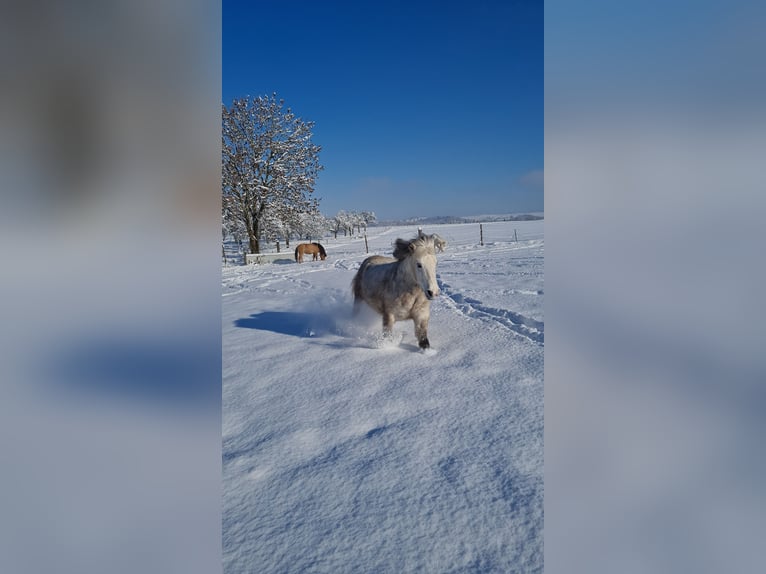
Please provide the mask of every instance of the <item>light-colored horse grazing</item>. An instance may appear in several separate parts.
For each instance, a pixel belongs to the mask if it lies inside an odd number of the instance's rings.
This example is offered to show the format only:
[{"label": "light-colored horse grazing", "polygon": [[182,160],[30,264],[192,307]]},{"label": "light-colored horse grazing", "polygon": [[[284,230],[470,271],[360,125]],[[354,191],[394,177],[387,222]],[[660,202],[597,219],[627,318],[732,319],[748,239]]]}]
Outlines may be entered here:
[{"label": "light-colored horse grazing", "polygon": [[327,255],[323,246],[318,243],[315,242],[311,243],[303,243],[298,245],[295,250],[295,260],[301,264],[303,261],[303,255],[313,254],[312,260],[316,261],[319,255],[321,260],[325,260]]},{"label": "light-colored horse grazing", "polygon": [[439,289],[436,277],[436,250],[443,250],[447,243],[436,234],[426,235],[420,231],[418,237],[410,241],[399,239],[395,241],[394,257],[370,256],[363,261],[352,282],[352,289],[354,297],[354,314],[358,313],[361,303],[365,302],[382,316],[384,336],[391,337],[394,322],[411,319],[414,321],[415,333],[420,349],[430,348],[427,332],[430,315],[430,300],[439,295]]}]

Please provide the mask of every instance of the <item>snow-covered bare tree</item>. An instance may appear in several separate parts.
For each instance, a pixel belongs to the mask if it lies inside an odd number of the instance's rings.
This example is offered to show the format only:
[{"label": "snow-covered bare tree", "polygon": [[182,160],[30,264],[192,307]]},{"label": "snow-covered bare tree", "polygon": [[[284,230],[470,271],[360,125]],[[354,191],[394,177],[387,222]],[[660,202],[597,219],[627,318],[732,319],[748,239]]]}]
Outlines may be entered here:
[{"label": "snow-covered bare tree", "polygon": [[356,227],[357,234],[362,232],[362,227],[364,227],[365,231],[367,230],[367,221],[364,217],[364,211],[355,211],[353,214],[352,220],[353,226],[351,227]]},{"label": "snow-covered bare tree", "polygon": [[285,227],[283,221],[276,212],[275,210],[268,210],[261,222],[261,233],[260,237],[271,243],[275,243],[279,247],[280,240],[285,237]]},{"label": "snow-covered bare tree", "polygon": [[260,240],[267,217],[285,219],[291,214],[315,210],[317,201],[311,198],[318,172],[323,169],[319,162],[321,147],[311,142],[314,123],[305,121],[298,117],[274,94],[270,97],[262,96],[251,98],[235,99],[230,107],[222,106],[222,192],[224,201],[230,204],[229,216],[240,221],[247,233],[250,252],[260,253]]},{"label": "snow-covered bare tree", "polygon": [[330,223],[319,211],[301,214],[300,234],[300,238],[306,240],[321,239],[330,228]]},{"label": "snow-covered bare tree", "polygon": [[337,235],[340,230],[344,231],[344,235],[346,235],[348,230],[349,218],[348,213],[344,210],[340,210],[332,219],[332,227],[334,234],[334,236],[337,240]]},{"label": "snow-covered bare tree", "polygon": [[355,216],[354,212],[346,212],[345,215],[346,216],[344,222],[345,225],[344,234],[351,236],[353,236],[354,227],[355,223]]},{"label": "snow-covered bare tree", "polygon": [[299,239],[303,238],[306,234],[305,228],[308,226],[313,229],[313,223],[314,219],[319,218],[324,219],[318,209],[318,201],[312,199],[312,203],[307,208],[299,210],[292,208],[286,211],[283,217],[283,223],[285,230],[285,238],[286,244],[289,248],[289,238],[293,236]]},{"label": "snow-covered bare tree", "polygon": [[373,223],[377,221],[375,213],[371,211],[363,211],[360,213],[363,223],[366,232],[366,230],[368,225]]},{"label": "snow-covered bare tree", "polygon": [[228,238],[233,239],[237,245],[238,251],[244,253],[242,241],[248,235],[241,219],[233,216],[232,211],[231,198],[224,197],[222,203],[222,233],[224,244]]},{"label": "snow-covered bare tree", "polygon": [[288,203],[281,203],[273,207],[270,211],[274,220],[273,227],[278,230],[277,237],[283,239],[287,247],[289,247],[291,235],[295,234],[300,222],[300,216],[302,212],[294,206]]}]

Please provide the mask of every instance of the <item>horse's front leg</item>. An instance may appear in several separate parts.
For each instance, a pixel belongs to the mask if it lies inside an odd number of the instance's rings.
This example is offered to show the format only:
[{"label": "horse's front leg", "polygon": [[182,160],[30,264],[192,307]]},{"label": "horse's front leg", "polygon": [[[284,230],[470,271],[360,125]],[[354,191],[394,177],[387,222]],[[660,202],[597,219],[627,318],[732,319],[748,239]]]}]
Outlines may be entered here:
[{"label": "horse's front leg", "polygon": [[420,348],[425,349],[430,348],[430,343],[428,339],[427,332],[429,320],[429,314],[414,317],[415,334]]},{"label": "horse's front leg", "polygon": [[383,326],[383,334],[384,338],[389,339],[393,339],[393,328],[395,321],[394,315],[390,313],[384,311],[382,314]]}]

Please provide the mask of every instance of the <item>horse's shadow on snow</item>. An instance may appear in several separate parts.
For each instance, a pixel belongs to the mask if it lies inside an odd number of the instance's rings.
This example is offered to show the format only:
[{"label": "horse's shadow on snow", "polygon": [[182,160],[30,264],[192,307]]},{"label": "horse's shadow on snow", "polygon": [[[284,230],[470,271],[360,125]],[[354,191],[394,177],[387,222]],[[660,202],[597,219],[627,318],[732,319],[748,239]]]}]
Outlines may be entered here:
[{"label": "horse's shadow on snow", "polygon": [[281,334],[305,338],[318,337],[336,331],[335,321],[332,315],[326,313],[284,312],[265,311],[257,314],[253,314],[248,317],[235,320],[233,324],[237,327],[268,331]]},{"label": "horse's shadow on snow", "polygon": [[[325,311],[298,312],[294,311],[266,311],[233,321],[236,327],[271,332],[306,339],[317,339],[329,335],[338,335],[342,340],[325,339],[317,344],[340,349],[359,346],[373,348],[379,348],[381,344],[377,319],[371,324],[369,315],[353,318],[350,312]],[[405,343],[399,343],[395,347],[418,352],[419,347]]]}]

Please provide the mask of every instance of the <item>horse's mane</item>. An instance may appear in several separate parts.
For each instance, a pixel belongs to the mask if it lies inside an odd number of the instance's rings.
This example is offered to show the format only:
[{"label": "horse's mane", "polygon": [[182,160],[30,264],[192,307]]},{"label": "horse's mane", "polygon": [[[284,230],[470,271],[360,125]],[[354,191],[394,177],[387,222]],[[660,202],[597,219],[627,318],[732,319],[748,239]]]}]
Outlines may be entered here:
[{"label": "horse's mane", "polygon": [[323,246],[320,244],[316,242],[312,242],[313,244],[317,246],[322,256],[326,257],[327,255],[325,250]]},{"label": "horse's mane", "polygon": [[402,260],[409,256],[411,252],[410,253],[409,247],[412,241],[408,241],[400,238],[397,238],[394,244],[394,248],[393,255],[397,260]]},{"label": "horse's mane", "polygon": [[395,240],[393,256],[399,260],[404,260],[418,247],[423,247],[434,250],[443,251],[447,242],[437,234],[427,235],[420,233],[417,237],[411,240],[397,239]]}]

